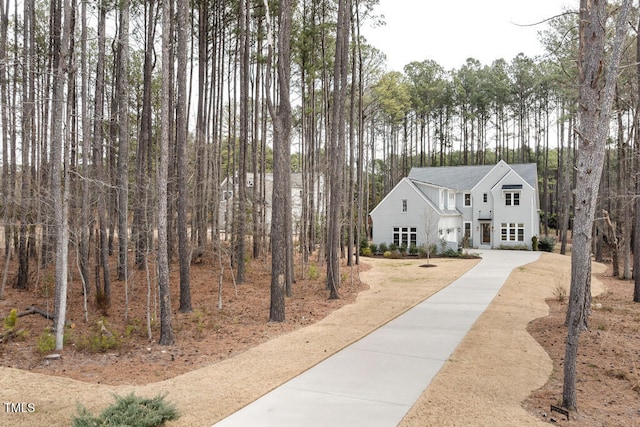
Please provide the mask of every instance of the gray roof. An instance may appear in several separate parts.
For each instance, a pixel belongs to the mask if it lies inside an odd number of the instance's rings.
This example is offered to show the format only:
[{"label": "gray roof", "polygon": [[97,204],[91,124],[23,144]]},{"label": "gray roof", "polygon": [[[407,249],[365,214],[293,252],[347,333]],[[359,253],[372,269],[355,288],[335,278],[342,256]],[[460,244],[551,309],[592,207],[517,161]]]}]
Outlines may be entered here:
[{"label": "gray roof", "polygon": [[[477,166],[456,166],[434,167],[415,167],[411,169],[408,178],[417,181],[437,186],[460,191],[470,190],[497,165],[479,165]],[[508,165],[530,185],[537,190],[537,166],[534,162],[524,164],[510,164]]]}]

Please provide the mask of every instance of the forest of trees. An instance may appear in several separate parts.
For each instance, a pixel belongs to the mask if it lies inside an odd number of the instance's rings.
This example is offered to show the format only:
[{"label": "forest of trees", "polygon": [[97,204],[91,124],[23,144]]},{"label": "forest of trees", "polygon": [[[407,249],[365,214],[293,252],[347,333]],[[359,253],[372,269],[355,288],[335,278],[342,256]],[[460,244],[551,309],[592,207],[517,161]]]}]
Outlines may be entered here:
[{"label": "forest of trees", "polygon": [[[523,54],[484,65],[471,57],[457,69],[447,70],[429,58],[429,43],[402,72],[386,72],[384,54],[368,43],[360,30],[379,18],[372,14],[377,0],[206,0],[182,1],[99,0],[0,0],[0,85],[2,157],[0,209],[4,260],[0,299],[7,285],[27,290],[33,275],[55,268],[57,325],[64,325],[64,307],[69,269],[77,269],[82,288],[100,307],[109,306],[114,279],[125,292],[132,269],[150,269],[158,287],[161,302],[160,343],[173,343],[168,272],[170,262],[180,264],[179,311],[191,311],[190,263],[201,256],[224,258],[233,265],[238,283],[243,283],[246,258],[271,258],[272,267],[270,320],[285,321],[284,301],[300,273],[292,261],[299,258],[303,266],[313,256],[326,263],[328,296],[340,297],[340,257],[350,265],[359,263],[359,242],[369,235],[367,214],[413,166],[494,164],[498,161],[538,163],[543,233],[557,236],[564,254],[572,226],[577,171],[579,101],[577,60],[579,45],[578,13],[569,11],[539,26],[547,55],[531,58]],[[593,232],[595,258],[611,257],[615,275],[630,280],[640,161],[638,117],[640,76],[637,10],[632,10],[616,85]],[[237,186],[232,223],[220,234],[220,183],[227,177]],[[292,224],[290,172],[302,172],[304,192],[301,223]],[[265,200],[265,174],[272,172],[275,182],[273,200]],[[319,177],[324,177],[326,195],[317,202],[312,194]],[[266,204],[274,206],[270,230],[265,224]],[[111,271],[109,259],[116,259],[116,271]]]}]

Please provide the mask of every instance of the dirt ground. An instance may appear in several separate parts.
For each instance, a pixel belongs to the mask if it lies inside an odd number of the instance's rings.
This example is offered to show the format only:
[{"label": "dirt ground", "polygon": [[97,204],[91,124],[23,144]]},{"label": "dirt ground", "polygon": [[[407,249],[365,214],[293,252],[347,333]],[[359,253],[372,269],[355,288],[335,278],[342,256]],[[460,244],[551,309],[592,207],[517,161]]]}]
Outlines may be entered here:
[{"label": "dirt ground", "polygon": [[[316,279],[300,279],[294,286],[294,296],[287,301],[287,323],[268,324],[268,266],[256,260],[250,264],[248,283],[237,286],[238,297],[230,280],[223,287],[223,309],[217,310],[218,269],[209,264],[194,265],[192,274],[194,313],[177,313],[177,288],[172,296],[177,343],[170,347],[158,347],[156,324],[152,342],[146,338],[146,276],[138,271],[130,282],[128,320],[124,319],[123,301],[115,299],[109,312],[92,314],[88,323],[84,323],[81,291],[71,287],[69,340],[60,360],[47,362],[36,348],[38,338],[49,322],[36,314],[19,318],[17,326],[29,330],[29,337],[0,344],[0,400],[33,404],[35,412],[0,414],[0,425],[68,425],[78,402],[97,412],[113,401],[112,394],[131,393],[148,396],[165,393],[183,415],[169,426],[209,426],[417,304],[464,273],[478,261],[472,260],[433,259],[436,268],[418,268],[425,260],[366,259],[366,266],[343,270],[341,300],[329,301],[323,286],[323,266],[306,272]],[[403,421],[404,426],[445,425],[534,425],[554,418],[561,425],[567,425],[560,414],[549,412],[550,404],[557,404],[562,394],[555,381],[563,374],[556,349],[564,348],[563,303],[550,300],[551,316],[545,299],[553,297],[558,286],[569,282],[569,258],[545,253],[538,262],[515,270],[502,290]],[[583,336],[580,363],[588,368],[579,373],[580,425],[631,425],[640,417],[638,311],[626,293],[614,300],[613,288],[631,289],[629,284],[603,276],[604,267],[595,267],[594,273],[607,290],[594,303],[601,304],[592,317],[592,330]],[[0,301],[0,316],[6,315],[13,306],[21,310],[34,303],[47,310],[53,302],[49,286],[43,279],[35,290],[19,293],[7,286],[5,300]],[[83,337],[96,335],[95,324],[103,318],[109,331],[120,337],[118,348],[99,353],[77,350]],[[613,333],[622,325],[625,329],[625,341]],[[595,384],[605,383],[608,391],[590,389]],[[120,295],[124,284],[116,281],[114,294]],[[597,362],[585,362],[590,354]],[[599,337],[590,341],[589,333]],[[89,301],[90,313],[96,312]]]}]

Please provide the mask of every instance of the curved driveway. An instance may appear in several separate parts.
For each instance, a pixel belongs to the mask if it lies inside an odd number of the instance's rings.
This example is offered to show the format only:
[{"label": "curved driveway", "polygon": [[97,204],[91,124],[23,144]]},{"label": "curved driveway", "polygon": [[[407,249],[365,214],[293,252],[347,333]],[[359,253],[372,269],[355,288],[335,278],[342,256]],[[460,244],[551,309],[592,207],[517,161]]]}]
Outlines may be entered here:
[{"label": "curved driveway", "polygon": [[514,268],[537,260],[541,253],[521,251],[481,251],[482,260],[464,275],[445,288],[365,337],[349,346],[218,423],[216,427],[238,426],[275,427],[375,426],[386,427],[396,426],[416,401],[482,313],[497,294]]}]

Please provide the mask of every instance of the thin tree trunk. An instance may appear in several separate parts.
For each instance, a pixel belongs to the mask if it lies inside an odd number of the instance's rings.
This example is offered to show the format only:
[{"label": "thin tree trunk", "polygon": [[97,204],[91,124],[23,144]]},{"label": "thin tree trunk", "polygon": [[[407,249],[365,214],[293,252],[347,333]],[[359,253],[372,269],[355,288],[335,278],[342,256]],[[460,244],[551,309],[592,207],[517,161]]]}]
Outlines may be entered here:
[{"label": "thin tree trunk", "polygon": [[146,19],[145,48],[143,70],[143,85],[142,106],[136,162],[137,171],[136,176],[136,192],[134,218],[135,262],[139,270],[147,270],[146,265],[150,242],[149,217],[150,180],[152,159],[151,152],[151,146],[152,122],[151,122],[153,71],[154,66],[153,49],[157,16],[154,1],[149,1],[145,7]]},{"label": "thin tree trunk", "polygon": [[[240,89],[239,147],[238,160],[238,205],[237,216],[234,215],[234,221],[237,227],[236,246],[236,252],[237,282],[241,284],[245,282],[245,256],[247,205],[247,150],[249,142],[249,39],[249,8],[247,0],[239,1],[239,11],[238,15],[239,27]],[[279,185],[279,181],[274,181],[274,186]]]},{"label": "thin tree trunk", "polygon": [[88,109],[88,82],[89,78],[87,66],[87,20],[87,3],[83,1],[81,11],[81,90],[82,138],[82,194],[80,228],[81,228],[78,255],[80,259],[78,263],[84,286],[85,298],[90,291],[91,281],[89,267],[89,252],[90,238],[89,234],[90,222],[90,212],[89,163],[89,154],[91,150],[91,131],[89,114]]},{"label": "thin tree trunk", "polygon": [[567,318],[568,331],[566,344],[562,406],[573,411],[577,409],[576,381],[576,368],[580,333],[586,327],[590,310],[591,294],[591,242],[598,187],[603,167],[604,152],[614,94],[618,66],[621,58],[623,41],[627,31],[626,26],[627,18],[631,5],[631,0],[626,0],[618,13],[615,38],[611,57],[605,76],[602,64],[604,63],[605,25],[607,18],[607,2],[603,0],[580,0],[580,47],[578,63],[580,100],[580,120],[578,133],[580,148],[578,152],[577,173],[576,202],[573,239],[571,285]]},{"label": "thin tree trunk", "polygon": [[157,256],[158,272],[158,288],[160,304],[160,332],[159,345],[173,345],[175,341],[172,327],[169,279],[168,238],[167,219],[167,195],[168,173],[170,129],[169,123],[170,117],[170,108],[169,104],[171,67],[170,54],[172,35],[170,29],[170,2],[165,1],[162,5],[162,61],[161,116],[160,158],[159,162],[158,184],[158,252]]},{"label": "thin tree trunk", "polygon": [[189,3],[185,1],[177,1],[177,62],[178,66],[177,75],[176,135],[178,192],[177,212],[178,232],[178,244],[180,271],[180,300],[179,311],[184,312],[192,312],[190,284],[190,270],[191,256],[187,231],[187,206],[188,202],[187,183],[188,164],[186,151],[188,126],[187,113],[187,90],[186,86],[188,25]]},{"label": "thin tree trunk", "polygon": [[[635,124],[636,128],[635,137],[635,156],[636,154],[635,163],[636,180],[635,197],[635,209],[634,236],[633,257],[634,265],[633,269],[634,283],[634,290],[633,301],[640,304],[640,117],[636,116]],[[640,37],[636,37],[636,56],[640,59]],[[636,65],[637,81],[640,85],[640,60]],[[640,98],[639,96],[637,108],[640,109]],[[640,16],[638,24],[640,27]]]},{"label": "thin tree trunk", "polygon": [[[34,131],[33,127],[35,110],[34,101],[30,96],[33,92],[34,80],[33,63],[35,59],[33,55],[33,46],[30,39],[29,34],[33,34],[34,30],[33,18],[34,14],[33,10],[35,6],[33,0],[26,0],[24,4],[24,27],[22,67],[23,86],[22,97],[22,129],[21,142],[22,146],[21,165],[20,218],[18,254],[18,273],[15,288],[20,289],[28,289],[29,279],[29,243],[31,239],[32,227],[30,223],[32,218],[30,195],[33,190],[31,181],[29,151],[30,145],[35,144],[33,135]],[[32,163],[36,159],[31,159]]]},{"label": "thin tree trunk", "polygon": [[[117,172],[118,206],[118,279],[127,282],[128,271],[128,212],[129,152],[129,81],[128,77],[129,67],[129,25],[130,5],[129,0],[121,0],[120,5],[120,23],[118,49],[118,76],[117,83],[118,125],[118,168]],[[125,288],[128,288],[128,283],[125,283]]]},{"label": "thin tree trunk", "polygon": [[53,203],[54,222],[56,231],[55,296],[55,350],[62,350],[66,315],[68,262],[68,243],[69,239],[68,220],[68,209],[69,181],[67,168],[68,164],[68,150],[63,127],[65,102],[64,97],[67,69],[66,63],[69,53],[69,42],[71,35],[72,10],[69,0],[65,0],[63,5],[55,10],[57,14],[64,15],[64,21],[62,34],[59,46],[61,51],[56,56],[58,60],[54,70],[53,105],[52,116],[51,157],[52,165],[51,188]]},{"label": "thin tree trunk", "polygon": [[[285,216],[291,216],[291,210],[287,210],[286,198],[290,193],[290,183],[287,179],[290,175],[290,163],[289,158],[291,125],[292,117],[290,99],[291,60],[290,53],[290,43],[292,12],[292,4],[290,0],[282,0],[280,4],[278,38],[277,45],[278,49],[277,72],[279,96],[279,104],[276,110],[271,100],[269,86],[267,90],[267,100],[274,129],[274,147],[273,151],[274,165],[274,170],[273,174],[274,184],[272,198],[271,239],[272,267],[270,312],[269,319],[273,322],[285,322],[285,296],[288,271],[287,257],[288,253],[287,242],[291,242],[287,235]],[[273,46],[269,46],[267,81],[271,82],[270,68]],[[267,25],[271,24],[266,0],[265,7],[267,11]],[[268,37],[271,42],[271,31],[269,27]]]},{"label": "thin tree trunk", "polygon": [[104,73],[105,39],[106,5],[101,1],[99,7],[98,34],[98,55],[96,68],[94,122],[93,145],[93,153],[96,178],[98,182],[97,195],[98,201],[97,205],[99,232],[96,237],[99,241],[99,252],[98,259],[103,271],[103,290],[99,288],[99,283],[96,279],[97,297],[98,304],[104,307],[108,307],[110,303],[111,281],[109,265],[109,251],[106,221],[105,185],[103,141],[104,135]]},{"label": "thin tree trunk", "polygon": [[330,145],[328,150],[330,157],[330,181],[329,189],[330,193],[329,208],[327,219],[327,288],[330,292],[329,299],[339,299],[338,290],[340,283],[340,267],[339,263],[340,237],[340,216],[342,204],[342,172],[344,165],[344,141],[345,131],[344,126],[347,72],[348,68],[348,56],[351,4],[350,0],[340,0],[338,8],[338,18],[336,42],[336,52],[334,66],[334,88],[332,108]]}]

